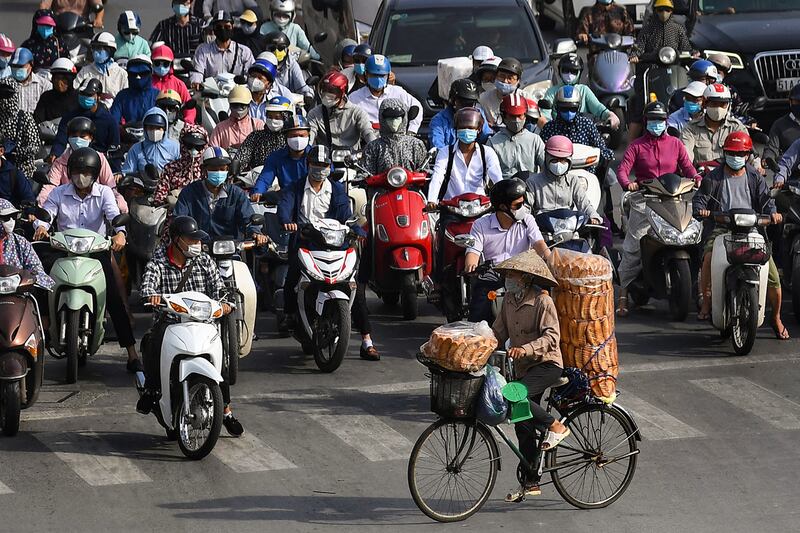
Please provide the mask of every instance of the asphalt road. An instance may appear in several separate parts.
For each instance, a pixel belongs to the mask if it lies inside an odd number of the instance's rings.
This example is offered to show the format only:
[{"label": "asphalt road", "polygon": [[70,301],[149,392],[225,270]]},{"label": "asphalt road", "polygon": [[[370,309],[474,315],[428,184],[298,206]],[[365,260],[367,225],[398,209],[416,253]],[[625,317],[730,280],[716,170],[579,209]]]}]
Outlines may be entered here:
[{"label": "asphalt road", "polygon": [[[280,532],[309,531],[532,530],[603,533],[696,531],[705,532],[797,531],[798,490],[797,438],[800,427],[800,371],[797,341],[779,342],[763,327],[752,354],[738,358],[712,328],[691,321],[682,324],[670,323],[663,303],[638,310],[616,327],[622,366],[619,403],[633,411],[644,436],[635,479],[624,497],[607,509],[587,512],[573,509],[547,484],[541,496],[510,507],[501,500],[514,483],[514,457],[507,453],[494,493],[484,509],[465,523],[437,526],[418,511],[410,497],[406,481],[407,457],[416,438],[436,418],[429,412],[426,370],[414,360],[415,351],[442,320],[429,305],[422,306],[422,316],[412,324],[396,319],[393,311],[371,298],[376,343],[384,356],[377,364],[358,359],[356,335],[349,355],[335,375],[321,375],[292,339],[270,338],[275,322],[270,314],[260,316],[254,353],[242,361],[240,381],[233,390],[236,413],[247,429],[243,439],[222,438],[213,454],[199,463],[185,460],[174,442],[167,442],[155,418],[134,413],[136,394],[119,349],[110,344],[88,363],[77,385],[63,385],[64,361],[46,360],[46,384],[36,407],[23,413],[23,428],[16,438],[0,438],[0,531],[259,531]],[[18,42],[27,35],[33,2],[0,2],[0,28]],[[135,4],[147,27],[169,13],[167,1],[143,0]],[[108,21],[113,25],[120,7],[118,0],[110,0]],[[147,325],[147,315],[137,315],[137,330],[140,336]],[[789,332],[800,333],[786,306]]]}]

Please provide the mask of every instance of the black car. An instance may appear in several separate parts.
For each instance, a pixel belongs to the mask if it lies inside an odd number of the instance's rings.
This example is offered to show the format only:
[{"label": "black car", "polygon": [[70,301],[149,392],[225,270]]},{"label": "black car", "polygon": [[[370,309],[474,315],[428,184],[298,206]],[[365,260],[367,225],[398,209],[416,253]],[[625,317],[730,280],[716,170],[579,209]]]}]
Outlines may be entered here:
[{"label": "black car", "polygon": [[761,124],[766,124],[778,116],[788,111],[787,100],[789,91],[800,79],[800,43],[797,33],[800,22],[800,0],[686,0],[680,4],[688,4],[689,9],[685,13],[693,46],[707,54],[716,51],[728,55],[733,66],[732,75],[726,80],[738,90],[744,102],[753,102],[758,96],[766,96],[768,102],[762,113],[756,113]]},{"label": "black car", "polygon": [[497,57],[515,57],[523,63],[524,69],[520,87],[540,83],[542,95],[548,87],[552,76],[547,47],[527,0],[384,0],[376,16],[369,39],[375,53],[386,55],[390,61],[398,83],[424,104],[424,129],[431,117],[442,108],[442,102],[434,98],[438,59],[467,56],[479,45],[489,45]]}]

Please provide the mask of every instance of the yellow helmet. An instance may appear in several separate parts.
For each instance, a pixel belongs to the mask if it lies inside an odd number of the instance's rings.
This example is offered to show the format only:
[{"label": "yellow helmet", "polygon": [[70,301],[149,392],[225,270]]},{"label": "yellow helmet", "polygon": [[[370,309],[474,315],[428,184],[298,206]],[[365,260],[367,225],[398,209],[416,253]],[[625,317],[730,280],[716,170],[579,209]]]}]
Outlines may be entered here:
[{"label": "yellow helmet", "polygon": [[668,8],[672,10],[674,10],[674,5],[672,1],[673,0],[656,0],[654,4],[654,9],[663,8]]},{"label": "yellow helmet", "polygon": [[163,90],[158,93],[156,100],[157,103],[162,101],[169,100],[173,101],[180,105],[182,101],[180,95],[175,90],[171,89],[166,89],[168,90]]},{"label": "yellow helmet", "polygon": [[230,104],[250,104],[252,100],[252,95],[250,90],[246,86],[242,85],[236,85],[230,92],[228,96],[228,100]]}]

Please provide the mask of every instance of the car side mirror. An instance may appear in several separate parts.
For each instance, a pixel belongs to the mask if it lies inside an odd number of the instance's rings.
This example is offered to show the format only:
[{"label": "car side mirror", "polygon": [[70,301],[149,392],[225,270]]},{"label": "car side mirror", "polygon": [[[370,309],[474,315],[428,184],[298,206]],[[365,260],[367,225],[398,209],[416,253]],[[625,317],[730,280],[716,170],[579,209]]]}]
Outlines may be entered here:
[{"label": "car side mirror", "polygon": [[313,36],[313,42],[315,43],[319,43],[323,42],[327,39],[328,35],[327,33],[323,31],[318,33]]},{"label": "car side mirror", "polygon": [[112,226],[115,227],[125,226],[129,224],[131,220],[131,216],[127,213],[121,213],[115,217],[112,221]]},{"label": "car side mirror", "polygon": [[416,119],[419,114],[420,110],[419,106],[414,105],[410,108],[407,113],[409,122],[415,119]]},{"label": "car side mirror", "polygon": [[259,226],[263,226],[265,223],[265,217],[261,214],[253,214],[250,218],[250,225]]}]

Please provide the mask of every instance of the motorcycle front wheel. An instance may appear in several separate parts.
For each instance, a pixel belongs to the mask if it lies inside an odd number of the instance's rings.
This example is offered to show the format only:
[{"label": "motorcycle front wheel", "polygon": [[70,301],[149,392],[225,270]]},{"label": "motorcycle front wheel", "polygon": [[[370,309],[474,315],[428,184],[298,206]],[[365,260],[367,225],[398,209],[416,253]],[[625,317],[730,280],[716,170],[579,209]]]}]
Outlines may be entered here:
[{"label": "motorcycle front wheel", "polygon": [[313,334],[314,360],[320,370],[327,373],[333,372],[341,365],[348,348],[351,329],[351,322],[349,301],[336,299],[327,301],[324,306],[322,316],[317,319]]},{"label": "motorcycle front wheel", "polygon": [[189,407],[187,415],[185,411],[183,393],[179,392],[180,400],[177,406],[175,427],[177,431],[179,448],[188,459],[197,460],[202,459],[210,453],[216,444],[222,427],[223,411],[223,403],[222,394],[218,383],[204,376],[193,374],[187,378],[189,391],[188,398]]},{"label": "motorcycle front wheel", "polygon": [[672,260],[668,267],[668,273],[670,277],[670,288],[669,303],[670,313],[673,320],[681,322],[685,320],[689,312],[689,308],[692,283],[688,260]]},{"label": "motorcycle front wheel", "polygon": [[66,371],[66,383],[70,384],[77,383],[80,354],[80,349],[79,344],[80,338],[79,334],[80,320],[80,311],[76,310],[70,310],[66,312],[66,330],[65,341],[67,366]]},{"label": "motorcycle front wheel", "polygon": [[235,310],[224,317],[222,321],[222,329],[223,333],[222,337],[224,352],[224,365],[227,372],[226,380],[229,385],[235,385],[238,379],[238,375],[239,359],[238,355],[239,349],[239,339],[236,315]]},{"label": "motorcycle front wheel", "polygon": [[21,404],[20,395],[20,386],[19,381],[8,381],[2,383],[0,390],[0,426],[3,432],[7,436],[12,436],[16,435],[19,429]]},{"label": "motorcycle front wheel", "polygon": [[800,258],[792,256],[792,261],[791,288],[792,298],[792,303],[795,320],[800,321]]},{"label": "motorcycle front wheel", "polygon": [[417,318],[418,314],[418,302],[416,286],[416,278],[414,272],[409,272],[404,276],[402,283],[402,289],[400,295],[403,318],[406,320],[413,320]]},{"label": "motorcycle front wheel", "polygon": [[738,355],[747,355],[751,350],[755,341],[758,322],[758,287],[742,283],[737,290],[736,299],[736,308],[732,309],[733,313],[732,328],[732,341],[734,352]]}]

